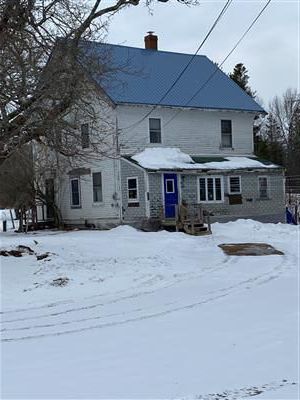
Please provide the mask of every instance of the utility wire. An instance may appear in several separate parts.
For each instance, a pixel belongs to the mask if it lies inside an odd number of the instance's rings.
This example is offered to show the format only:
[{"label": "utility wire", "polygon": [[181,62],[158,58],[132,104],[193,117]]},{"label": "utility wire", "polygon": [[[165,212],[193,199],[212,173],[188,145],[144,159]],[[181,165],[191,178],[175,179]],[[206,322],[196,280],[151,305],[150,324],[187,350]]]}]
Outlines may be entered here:
[{"label": "utility wire", "polygon": [[[243,34],[240,39],[239,39],[231,50],[223,60],[220,65],[216,66],[215,70],[214,71],[189,100],[185,103],[184,107],[188,106],[190,102],[194,99],[207,84],[210,81],[223,65],[238,46],[260,17],[271,2],[271,0],[268,0],[264,7],[262,9]],[[178,110],[172,118],[167,121],[164,125],[164,127],[166,126],[176,118],[182,111],[183,110]]]},{"label": "utility wire", "polygon": [[224,6],[216,19],[206,35],[191,58],[187,64],[179,74],[175,80],[169,88],[160,99],[158,103],[153,106],[151,110],[145,114],[142,118],[131,125],[120,129],[123,130],[127,130],[137,126],[145,120],[156,109],[167,96],[175,86],[184,74],[185,72],[191,64],[215,28],[225,13],[232,2],[234,0],[227,0],[226,4]]}]

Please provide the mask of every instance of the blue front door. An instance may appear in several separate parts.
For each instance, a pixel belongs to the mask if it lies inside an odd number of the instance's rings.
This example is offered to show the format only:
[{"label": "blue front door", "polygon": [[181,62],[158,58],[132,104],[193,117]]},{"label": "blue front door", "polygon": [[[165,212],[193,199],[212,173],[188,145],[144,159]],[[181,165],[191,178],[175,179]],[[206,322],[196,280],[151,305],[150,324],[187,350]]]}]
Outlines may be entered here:
[{"label": "blue front door", "polygon": [[168,218],[174,218],[175,216],[175,210],[176,206],[178,203],[178,192],[177,175],[175,174],[164,174],[164,188],[165,210],[165,217]]}]

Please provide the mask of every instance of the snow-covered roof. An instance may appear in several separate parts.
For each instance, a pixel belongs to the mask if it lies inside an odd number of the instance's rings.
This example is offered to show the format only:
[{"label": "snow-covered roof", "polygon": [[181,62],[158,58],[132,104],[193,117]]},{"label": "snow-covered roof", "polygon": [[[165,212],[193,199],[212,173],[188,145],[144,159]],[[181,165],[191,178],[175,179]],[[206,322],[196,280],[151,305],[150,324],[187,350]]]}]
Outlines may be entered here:
[{"label": "snow-covered roof", "polygon": [[179,170],[209,170],[213,169],[220,170],[248,169],[279,168],[279,166],[271,163],[266,163],[253,157],[241,157],[237,156],[231,157],[197,157],[188,155],[177,148],[148,148],[143,151],[131,157],[132,160],[145,169],[158,170],[168,170],[172,169]]}]

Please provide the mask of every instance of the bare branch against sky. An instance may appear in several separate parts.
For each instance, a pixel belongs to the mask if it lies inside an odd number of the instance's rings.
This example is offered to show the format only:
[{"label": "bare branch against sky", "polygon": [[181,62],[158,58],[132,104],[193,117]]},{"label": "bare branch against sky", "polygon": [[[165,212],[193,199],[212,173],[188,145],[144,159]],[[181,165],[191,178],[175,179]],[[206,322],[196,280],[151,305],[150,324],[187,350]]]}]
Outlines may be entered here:
[{"label": "bare branch against sky", "polygon": [[[84,52],[82,44],[85,40],[103,40],[109,20],[118,12],[122,12],[128,8],[138,8],[144,5],[148,10],[159,0],[116,0],[112,1],[92,0],[0,0],[0,152],[0,156],[8,157],[16,148],[20,148],[33,140],[44,144],[64,155],[70,157],[77,155],[80,148],[81,135],[75,114],[87,115],[92,114],[98,122],[96,107],[92,107],[92,101],[87,99],[91,91],[91,82],[87,80],[87,68],[90,76],[97,71],[98,75],[103,77],[112,67],[110,62],[99,56],[94,60],[92,52]],[[197,4],[199,0],[177,0],[178,4],[192,5]],[[93,150],[103,151],[103,145],[107,138],[106,133],[104,139],[100,140]],[[105,129],[96,128],[104,132],[111,131],[107,118],[103,118]],[[54,132],[63,132],[63,138],[68,140],[54,140]]]}]

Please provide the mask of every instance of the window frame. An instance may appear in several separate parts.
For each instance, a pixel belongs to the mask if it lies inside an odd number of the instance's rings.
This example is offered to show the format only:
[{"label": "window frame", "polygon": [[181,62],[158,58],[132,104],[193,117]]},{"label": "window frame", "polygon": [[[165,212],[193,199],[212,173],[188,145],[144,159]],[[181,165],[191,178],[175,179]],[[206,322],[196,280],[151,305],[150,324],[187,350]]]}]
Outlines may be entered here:
[{"label": "window frame", "polygon": [[[233,128],[232,119],[221,119],[221,148],[224,149],[232,149],[233,147]],[[226,121],[230,121],[230,132],[223,132],[223,128],[222,123]],[[223,140],[223,135],[230,135],[230,142],[231,142],[230,146],[224,145]]]},{"label": "window frame", "polygon": [[[83,123],[80,128],[81,130],[81,145],[82,149],[86,149],[90,148],[90,124],[88,123]],[[83,127],[87,127],[87,134],[86,139],[87,137],[87,141],[86,143],[84,142],[85,138],[83,131]]]},{"label": "window frame", "polygon": [[[154,145],[158,145],[163,143],[162,136],[162,118],[160,117],[157,118],[151,117],[149,118],[148,119],[148,140],[149,144]],[[159,120],[160,122],[160,142],[151,142],[151,133],[150,124],[150,120]]]},{"label": "window frame", "polygon": [[[70,186],[70,204],[71,208],[81,208],[82,206],[81,196],[81,192],[80,177],[71,177],[70,180],[69,184]],[[77,181],[78,183],[78,194],[79,204],[73,204],[73,196],[72,185],[72,181]]]},{"label": "window frame", "polygon": [[[138,177],[136,176],[130,176],[132,177],[127,177],[127,199],[128,203],[139,203],[139,186]],[[135,179],[136,181],[136,189],[129,189],[129,185],[128,184],[130,179]],[[137,194],[137,197],[135,198],[134,199],[129,197],[129,190],[136,190]]]},{"label": "window frame", "polygon": [[[175,182],[174,178],[167,178],[169,179],[165,179],[165,193],[168,194],[174,194],[175,192]],[[168,191],[167,182],[168,182],[171,181],[173,186],[173,191]]]},{"label": "window frame", "polygon": [[[239,175],[229,175],[228,178],[228,194],[233,195],[238,195],[242,193],[241,176]],[[239,190],[238,192],[234,192],[231,190],[231,186],[230,181],[231,178],[238,178],[239,180]]]},{"label": "window frame", "polygon": [[[215,203],[224,203],[224,181],[223,176],[219,175],[211,175],[199,176],[198,174],[197,179],[197,191],[198,203],[206,203],[210,204]],[[209,179],[212,178],[214,182],[213,186],[214,192],[214,200],[207,200],[208,198],[208,189],[207,180]],[[205,179],[205,189],[206,199],[205,201],[200,199],[200,179]],[[215,200],[216,196],[216,192],[215,179],[219,179],[218,178],[220,179],[221,187],[221,200]]]},{"label": "window frame", "polygon": [[[258,187],[258,199],[261,200],[266,200],[270,199],[270,186],[269,177],[265,175],[260,175],[257,177]],[[266,197],[262,197],[261,195],[260,184],[260,180],[261,178],[266,179],[267,184],[266,189]]]},{"label": "window frame", "polygon": [[[92,171],[92,190],[93,200],[93,204],[96,205],[103,203],[103,186],[102,171]],[[94,194],[94,177],[93,179],[94,174],[100,174],[101,178],[101,200],[97,201],[95,201]]]}]

